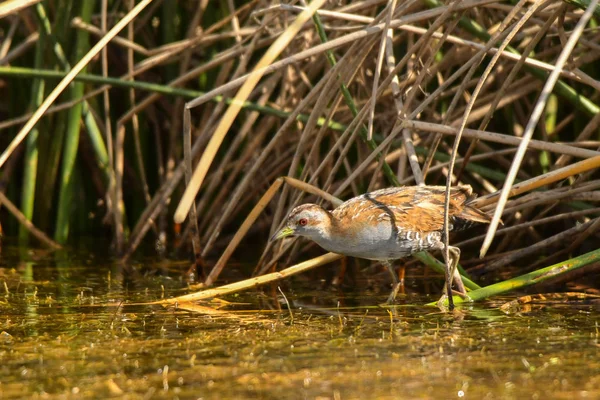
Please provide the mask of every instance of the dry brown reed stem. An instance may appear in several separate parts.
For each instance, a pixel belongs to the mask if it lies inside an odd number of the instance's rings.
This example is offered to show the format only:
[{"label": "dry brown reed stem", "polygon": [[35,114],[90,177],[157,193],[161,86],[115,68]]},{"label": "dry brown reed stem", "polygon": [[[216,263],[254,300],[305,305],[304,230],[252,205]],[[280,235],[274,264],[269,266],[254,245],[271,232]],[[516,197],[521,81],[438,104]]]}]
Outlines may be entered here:
[{"label": "dry brown reed stem", "polygon": [[[479,50],[486,48],[482,44],[464,39],[453,35],[445,35],[447,33],[431,32],[431,29],[425,29],[407,24],[403,24],[395,28],[397,29],[420,34],[430,34],[433,38],[442,39],[450,43],[462,45],[470,47]],[[507,51],[501,51],[501,57],[519,62],[523,62],[527,65],[551,72],[555,66],[534,58],[524,56],[531,53],[524,51],[522,56]],[[332,18],[345,20],[367,24],[372,23],[374,19],[370,17],[326,10],[319,10],[319,15]],[[600,91],[600,82],[579,71],[575,71],[564,69],[561,70],[562,77],[584,83]],[[304,9],[303,7],[281,4],[283,5],[273,6],[273,9],[279,8],[283,10],[297,11],[298,12]],[[485,51],[489,54],[494,54],[500,50],[494,46]],[[543,28],[538,31],[543,35],[547,31]],[[591,42],[590,45],[595,45]],[[509,8],[512,10],[513,6]]]},{"label": "dry brown reed stem", "polygon": [[[300,163],[300,158],[308,145],[310,137],[317,125],[323,109],[325,109],[331,98],[336,95],[336,89],[341,83],[345,84],[352,80],[353,71],[351,67],[351,62],[346,63],[339,61],[328,76],[325,85],[316,100],[312,110],[295,147],[295,152],[286,175],[292,176],[297,169]],[[281,220],[288,193],[288,186],[282,188],[282,192],[273,218],[274,224]],[[344,55],[343,60],[352,60],[353,47]],[[359,58],[353,62],[359,63],[363,60]],[[327,184],[325,184],[325,190],[327,190]]]},{"label": "dry brown reed stem", "polygon": [[[191,114],[184,110],[183,114],[184,159],[186,184],[189,184],[192,177],[191,134]],[[190,217],[184,233],[183,238],[190,236],[197,265],[202,251],[200,244],[200,230],[196,210],[196,205],[192,204],[190,211]],[[249,46],[246,47],[241,55],[241,61],[233,75],[236,76],[244,72],[251,53],[255,48],[258,38],[258,34],[252,40]],[[176,135],[179,125],[174,115],[171,132],[171,152],[169,156],[174,164],[174,154]],[[222,67],[216,83],[219,85],[221,80],[228,79],[229,72],[233,66],[233,62],[226,62]],[[213,119],[222,112],[220,111],[225,108],[225,104],[221,101],[212,112]],[[202,135],[207,134],[212,124],[206,123]],[[231,146],[227,154],[232,155],[236,146]],[[183,104],[181,101],[176,104],[176,109],[180,109]],[[224,166],[228,158],[226,154],[221,165]],[[223,171],[223,168],[218,168],[216,175]],[[209,198],[210,194],[208,192],[204,198]],[[237,17],[233,17],[232,23],[237,20]],[[214,180],[219,180],[218,175]],[[185,72],[182,68],[181,73]]]},{"label": "dry brown reed stem", "polygon": [[[152,67],[161,62],[171,59],[177,54],[197,45],[202,39],[202,34],[200,37],[196,37],[191,40],[184,41],[176,45],[167,46],[154,56],[140,63],[136,73],[139,73]],[[214,67],[220,65],[224,60],[232,58],[240,54],[234,51],[224,58],[217,57],[206,64],[201,66],[174,80],[170,85],[179,85]],[[124,124],[131,119],[139,112],[161,97],[161,95],[155,94],[150,96],[131,109],[117,121],[117,131],[122,141],[124,138]],[[219,28],[233,17],[248,9],[254,3],[251,2],[238,9],[235,13],[209,27],[203,34],[207,34]],[[147,224],[153,225],[154,217],[153,219],[139,220],[133,232],[146,232],[148,227]],[[141,239],[142,238],[132,234],[132,239],[123,260],[127,259],[130,256]],[[181,174],[174,174],[172,178],[175,179],[175,182],[168,182],[165,187],[161,188],[170,194],[175,187],[173,183],[177,184],[181,178]],[[162,205],[166,204],[164,200],[161,196],[163,191],[160,190],[152,203],[149,203],[153,206],[160,206],[162,211]],[[115,220],[119,218],[120,211],[117,207],[113,207],[113,215]],[[159,213],[147,208],[143,214],[152,214],[156,217]],[[122,232],[122,227],[120,223],[116,222],[116,232]],[[122,194],[116,193],[113,198],[122,197]],[[122,192],[122,187],[117,186],[116,191]],[[266,44],[269,40],[260,42]]]},{"label": "dry brown reed stem", "polygon": [[7,148],[0,156],[0,167],[5,163],[7,158],[11,155],[14,150],[25,138],[50,106],[72,81],[91,60],[91,59],[99,53],[101,49],[105,47],[109,41],[138,15],[152,0],[142,0],[128,13],[100,40],[87,53],[67,74],[51,92],[37,109],[32,116],[16,135]]},{"label": "dry brown reed stem", "polygon": [[[290,42],[319,7],[323,4],[325,0],[314,0],[306,11],[300,14],[297,18],[274,42],[257,64],[253,71],[237,93],[232,103],[228,108],[206,148],[198,165],[197,165],[191,180],[185,191],[175,212],[174,221],[181,223],[185,219],[213,160],[227,132],[233,123],[233,121],[241,109],[243,103],[248,97],[253,89],[264,74],[263,68],[272,63],[275,59],[284,49],[286,45]],[[187,103],[184,112],[189,112],[196,102],[192,101]]]},{"label": "dry brown reed stem", "polygon": [[512,213],[525,211],[534,207],[543,205],[556,206],[559,200],[570,201],[580,201],[593,202],[598,201],[597,194],[589,192],[589,189],[584,189],[581,188],[575,189],[571,192],[555,193],[549,193],[546,198],[545,196],[535,195],[528,197],[528,201],[513,205],[513,202],[507,202],[506,214],[510,215]]},{"label": "dry brown reed stem", "polygon": [[[385,26],[382,31],[376,64],[376,65],[371,94],[371,98],[376,98],[381,71],[383,63],[384,52],[388,41],[388,36],[393,35],[393,31],[389,29],[389,26],[391,19],[396,7],[396,0],[389,0],[386,8],[381,12],[385,14]],[[367,139],[372,141],[373,133],[373,124],[375,117],[375,108],[376,102],[372,101],[369,113],[367,132]]]},{"label": "dry brown reed stem", "polygon": [[[266,75],[311,57],[350,43],[352,43],[362,38],[381,32],[385,27],[385,23],[382,23],[329,41],[293,55],[273,63],[260,72]],[[207,102],[219,95],[226,94],[243,85],[250,75],[247,74],[215,89],[196,99],[190,104],[194,107]],[[390,28],[395,29],[403,25],[423,21],[435,17],[446,11],[447,7],[437,7],[437,8],[420,12],[394,20],[390,22]],[[480,6],[497,1],[498,0],[467,0],[461,1],[455,10],[462,10]]]},{"label": "dry brown reed stem", "polygon": [[[600,156],[589,158],[559,169],[549,172],[520,183],[513,185],[509,193],[509,198],[559,181],[566,178],[573,176],[595,169],[600,168]],[[478,207],[482,207],[486,205],[496,203],[500,193],[498,192],[475,199],[473,203]]]},{"label": "dry brown reed stem", "polygon": [[506,202],[511,192],[511,188],[526,151],[534,130],[541,116],[547,100],[559,77],[559,73],[577,42],[577,41],[592,15],[599,0],[592,0],[574,29],[568,41],[564,47],[556,63],[556,67],[550,74],[534,108],[523,135],[523,142],[520,144],[508,174],[500,196],[485,239],[481,247],[480,254],[483,258],[491,244]]},{"label": "dry brown reed stem", "polygon": [[[204,215],[213,216],[212,218],[205,218],[198,231],[203,232],[205,241],[212,232],[211,225],[216,226],[216,221],[220,214],[219,210],[226,201],[230,193],[235,190],[234,182],[253,156],[259,152],[264,139],[272,127],[274,119],[268,117],[268,123],[257,124],[261,114],[257,112],[250,112],[222,159],[220,164],[211,176],[203,195],[198,203],[197,208],[204,211]],[[273,76],[267,80],[263,93],[256,103],[260,105],[265,105],[280,80],[278,76]],[[251,141],[242,148],[241,147],[246,139]],[[230,174],[224,183],[223,178],[226,173]],[[229,171],[232,163],[236,165]],[[237,153],[242,150],[242,155]],[[218,193],[214,194],[217,189]]]},{"label": "dry brown reed stem", "polygon": [[[572,252],[580,248],[581,245],[591,236],[597,233],[600,226],[600,218],[596,218],[591,225],[586,228],[564,251],[568,253]],[[593,195],[597,195],[594,192]],[[599,199],[597,197],[596,201]]]},{"label": "dry brown reed stem", "polygon": [[[453,80],[458,79],[466,67],[472,65],[472,62],[466,64],[453,74],[453,78],[447,80],[444,85],[437,89],[435,93],[423,101],[411,114],[408,118],[412,118],[422,111],[436,96],[437,93],[441,93]],[[344,157],[353,141],[359,125],[366,116],[369,104],[369,101],[374,101],[371,97],[347,129],[347,132],[353,129],[352,136],[348,141],[340,157]],[[357,176],[366,168],[374,156],[371,153],[355,170],[345,182],[340,185],[334,194],[339,195],[353,180]],[[385,89],[390,83],[399,69],[403,67],[408,60],[406,56],[389,74],[388,78],[381,84],[381,90]],[[402,130],[394,130],[386,140],[391,140]],[[389,142],[388,141],[378,147],[374,152],[376,154],[387,146]],[[330,177],[324,186],[327,191],[333,174],[330,174]],[[330,153],[331,155],[335,146]]]},{"label": "dry brown reed stem", "polygon": [[571,197],[580,193],[586,192],[598,189],[600,188],[600,181],[597,180],[571,185],[560,186],[541,192],[533,192],[509,202],[505,211],[508,213],[535,206],[539,204],[550,203],[555,200],[559,200],[567,197]]},{"label": "dry brown reed stem", "polygon": [[[593,133],[597,131],[600,125],[600,113],[598,113],[588,122],[584,128],[579,134],[576,139],[576,142],[584,141],[590,137]],[[567,155],[563,155],[557,159],[555,163],[555,167],[562,167],[568,163],[572,158]],[[595,147],[600,147],[596,144]]]},{"label": "dry brown reed stem", "polygon": [[202,256],[205,256],[210,250],[212,245],[218,234],[222,229],[226,219],[230,217],[233,210],[243,196],[245,196],[245,192],[254,179],[256,174],[275,147],[285,138],[285,133],[296,121],[297,116],[310,104],[319,96],[321,90],[327,81],[329,76],[335,72],[335,68],[328,71],[325,76],[315,86],[300,102],[292,112],[274,135],[242,179],[237,185],[235,191],[230,195],[230,199],[222,213],[214,229],[214,233],[210,237],[203,250]]},{"label": "dry brown reed stem", "polygon": [[[600,152],[598,151],[580,148],[571,145],[547,142],[532,139],[529,144],[529,148],[541,151],[547,151],[559,154],[563,154],[581,158],[589,158],[599,156]],[[523,139],[519,137],[486,131],[470,129],[465,129],[463,133],[463,137],[477,139],[514,146],[519,146]],[[459,129],[453,127],[432,123],[413,120],[408,120],[404,122],[413,129],[428,132],[435,132],[447,135],[455,135]]]},{"label": "dry brown reed stem", "polygon": [[336,206],[340,205],[342,201],[326,192],[306,183],[290,177],[281,177],[276,180],[264,194],[246,218],[213,268],[205,281],[206,286],[210,286],[216,280],[229,259],[243,238],[270,201],[284,183],[287,183],[309,193],[322,197]]},{"label": "dry brown reed stem", "polygon": [[[499,229],[496,234],[498,236],[504,235],[536,226],[548,224],[568,219],[573,219],[592,214],[600,214],[600,207],[590,209],[563,213],[540,219],[527,222],[519,223],[515,225]],[[460,247],[481,241],[486,236],[483,234],[459,242],[454,245]]]},{"label": "dry brown reed stem", "polygon": [[[491,104],[490,104],[485,116],[479,126],[479,130],[485,130],[492,118],[500,103],[507,97],[505,93],[521,69],[526,60],[526,55],[531,53],[535,47],[544,36],[561,11],[560,7],[546,21],[539,31],[527,45],[517,63],[512,69],[502,85],[495,95],[495,97]],[[478,143],[476,138],[471,144],[465,155],[466,161],[458,175],[460,177],[468,160]],[[537,88],[539,81],[536,80],[536,82],[532,82],[531,86]]]},{"label": "dry brown reed stem", "polygon": [[[124,215],[124,208],[122,186],[123,188],[124,160],[124,146],[126,127],[117,123],[116,130],[114,157],[115,166],[114,164],[115,183],[111,201],[113,206],[112,209],[113,223],[115,239],[114,240],[116,251],[119,255],[122,251],[124,242],[124,229],[123,225]],[[153,225],[154,220],[150,221]]]},{"label": "dry brown reed stem", "polygon": [[0,191],[0,203],[7,208],[9,212],[13,215],[18,222],[22,225],[35,237],[41,242],[46,245],[54,249],[61,249],[62,247],[47,236],[42,231],[35,227],[15,205]]},{"label": "dry brown reed stem", "polygon": [[566,241],[572,241],[572,239],[575,235],[588,229],[593,225],[598,223],[598,218],[587,222],[570,228],[536,243],[515,251],[512,251],[508,254],[486,264],[485,268],[486,272],[493,272],[521,258],[535,253],[539,251]]},{"label": "dry brown reed stem", "polygon": [[190,302],[214,297],[237,292],[260,286],[267,283],[287,278],[289,277],[332,262],[343,257],[342,255],[331,253],[327,253],[323,255],[277,272],[267,274],[230,284],[219,287],[172,298],[161,300],[152,304],[172,304]]},{"label": "dry brown reed stem", "polygon": [[[184,103],[183,99],[177,98],[174,105],[171,117],[168,146],[169,150],[167,157],[166,172],[165,173],[167,180],[176,164],[176,142],[183,122],[181,116]],[[196,207],[192,206],[190,213],[190,219],[183,236],[185,238],[191,236],[192,247],[196,262],[196,268],[198,267],[201,248],[200,243],[198,221]],[[186,38],[191,41],[196,35],[196,28],[201,25],[201,20],[208,4],[205,0],[204,2],[199,2],[197,6],[186,33]],[[188,136],[184,129],[183,141],[185,168],[185,178],[187,183],[191,176],[191,168],[188,168],[188,160],[191,160],[191,128]],[[189,68],[193,49],[188,48],[183,51],[178,76],[184,75]],[[233,17],[235,19],[235,10],[230,10]],[[166,220],[166,213],[163,213],[164,220]],[[188,127],[190,123],[188,119],[187,123]],[[184,120],[186,119],[186,115],[184,115]],[[188,114],[187,118],[191,117]]]},{"label": "dry brown reed stem", "polygon": [[1,4],[0,5],[0,19],[6,17],[7,15],[14,14],[18,12],[23,9],[27,8],[38,3],[43,0],[13,0],[11,1],[7,1]]},{"label": "dry brown reed stem", "polygon": [[[118,44],[128,49],[136,52],[144,56],[150,56],[149,51],[142,46],[128,39],[127,39],[118,36],[113,39],[113,43]],[[88,32],[97,37],[101,37],[106,33],[91,24],[88,24],[82,21],[81,17],[75,17],[71,22],[72,26],[83,30]]]},{"label": "dry brown reed stem", "polygon": [[[116,180],[114,168],[114,154],[113,137],[110,113],[111,112],[109,90],[110,86],[104,85],[101,89],[106,88],[102,92],[103,96],[104,116],[104,132],[105,136],[108,161],[108,166],[109,180],[106,193],[104,197],[107,205],[107,210],[111,210],[113,207],[113,201],[115,198],[115,190]],[[101,30],[104,35],[107,31],[108,27],[107,20],[108,0],[102,0],[101,7]],[[108,56],[107,47],[104,47],[101,52],[101,61],[102,77],[108,77]]]},{"label": "dry brown reed stem", "polygon": [[3,40],[0,44],[0,59],[4,58],[8,52],[11,46],[16,32],[19,25],[19,19],[13,17],[10,23],[10,26],[7,32],[3,34]]},{"label": "dry brown reed stem", "polygon": [[[406,55],[397,66],[395,61],[392,37],[394,31],[388,28],[386,38],[386,63],[389,75],[393,77],[391,85],[397,112],[399,117],[405,117],[417,91],[414,90],[409,93],[406,101],[406,105],[403,104],[399,81],[395,71],[402,67],[408,60],[413,51],[419,49],[419,47],[425,48],[428,46],[422,46],[429,38],[431,33],[438,29],[454,11],[459,3],[455,2],[436,19],[428,31],[423,35],[411,46]],[[402,131],[403,142],[407,158],[417,185],[423,185],[425,182],[425,174],[419,165],[410,131],[405,126]],[[413,87],[419,87],[428,74],[428,66],[434,61],[434,55],[443,43],[442,39],[430,53],[428,61],[427,61],[413,84]]]},{"label": "dry brown reed stem", "polygon": [[[504,235],[494,249],[494,253],[501,253],[506,251],[507,249],[523,247],[523,243],[528,242],[537,242],[542,240],[545,238],[537,231],[535,226],[528,228],[530,229],[517,231],[517,233],[512,235]],[[523,221],[527,221],[539,219],[544,217],[544,215],[536,215],[535,208],[526,208],[521,211],[518,211],[513,214],[508,214],[504,223],[512,225],[517,224]]]},{"label": "dry brown reed stem", "polygon": [[9,52],[7,54],[0,56],[0,65],[7,65],[25,53],[31,47],[36,44],[39,38],[39,32],[35,32],[30,34],[27,38]]},{"label": "dry brown reed stem", "polygon": [[573,200],[576,201],[595,202],[600,201],[600,192],[596,191],[592,192],[589,192],[577,194],[572,197]]}]

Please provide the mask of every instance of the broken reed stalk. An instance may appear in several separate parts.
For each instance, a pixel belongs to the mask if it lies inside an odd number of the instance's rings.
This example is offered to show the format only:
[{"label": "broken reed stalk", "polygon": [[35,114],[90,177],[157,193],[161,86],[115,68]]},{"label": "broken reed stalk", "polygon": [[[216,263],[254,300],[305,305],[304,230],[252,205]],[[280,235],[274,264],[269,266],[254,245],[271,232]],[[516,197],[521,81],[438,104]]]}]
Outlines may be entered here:
[{"label": "broken reed stalk", "polygon": [[277,272],[267,274],[215,288],[197,292],[182,296],[157,301],[153,304],[170,304],[195,301],[214,297],[237,292],[260,286],[261,285],[283,279],[312,269],[339,259],[344,256],[332,253],[328,253],[323,255]]}]

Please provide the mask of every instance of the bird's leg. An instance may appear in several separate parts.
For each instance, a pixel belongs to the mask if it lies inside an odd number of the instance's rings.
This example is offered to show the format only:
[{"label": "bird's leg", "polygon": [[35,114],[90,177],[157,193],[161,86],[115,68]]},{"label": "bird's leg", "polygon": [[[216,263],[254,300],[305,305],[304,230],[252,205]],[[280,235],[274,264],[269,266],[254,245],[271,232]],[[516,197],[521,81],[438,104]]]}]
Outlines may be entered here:
[{"label": "bird's leg", "polygon": [[[438,307],[445,308],[444,304],[447,297],[448,300],[448,308],[451,312],[454,308],[454,303],[452,295],[452,285],[454,276],[457,271],[457,267],[460,256],[460,249],[449,245],[448,250],[450,258],[447,263],[446,278],[446,282],[442,296],[438,302]],[[463,283],[459,276],[460,283]],[[463,288],[464,291],[464,285]]]},{"label": "bird's leg", "polygon": [[392,263],[388,260],[384,260],[383,259],[382,264],[386,266],[392,277],[393,287],[392,291],[389,296],[387,300],[388,305],[389,304],[393,303],[400,288],[402,284],[403,283],[398,280],[398,277],[393,267]]}]

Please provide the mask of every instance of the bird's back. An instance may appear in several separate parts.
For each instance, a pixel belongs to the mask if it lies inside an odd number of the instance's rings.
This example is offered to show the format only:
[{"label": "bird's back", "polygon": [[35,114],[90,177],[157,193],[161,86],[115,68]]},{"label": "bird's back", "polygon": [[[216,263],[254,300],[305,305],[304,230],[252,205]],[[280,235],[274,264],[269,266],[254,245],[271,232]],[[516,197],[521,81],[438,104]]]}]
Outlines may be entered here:
[{"label": "bird's back", "polygon": [[[381,259],[400,258],[419,251],[426,250],[439,245],[443,225],[445,186],[411,186],[387,188],[360,195],[347,201],[331,212],[338,225],[337,229],[347,242],[346,247],[357,250],[352,255],[350,250],[344,253],[359,257],[373,259]],[[451,188],[449,213],[450,223],[450,230],[462,230],[476,222],[488,223],[491,217],[469,204],[473,198],[471,186],[465,185]]]}]

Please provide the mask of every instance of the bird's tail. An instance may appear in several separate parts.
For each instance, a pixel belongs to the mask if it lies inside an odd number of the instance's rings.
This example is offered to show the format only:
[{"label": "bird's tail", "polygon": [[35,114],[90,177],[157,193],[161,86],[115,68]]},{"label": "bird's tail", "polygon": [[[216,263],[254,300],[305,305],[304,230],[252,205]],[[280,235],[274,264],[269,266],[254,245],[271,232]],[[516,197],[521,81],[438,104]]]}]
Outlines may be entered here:
[{"label": "bird's tail", "polygon": [[459,218],[464,219],[470,221],[481,223],[490,223],[492,217],[487,214],[471,205],[466,205],[462,211],[458,216]]},{"label": "bird's tail", "polygon": [[473,206],[467,204],[459,214],[454,217],[453,226],[453,230],[457,231],[469,228],[476,223],[482,223],[487,224],[491,222],[491,217],[487,214]]}]

